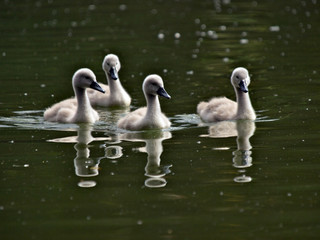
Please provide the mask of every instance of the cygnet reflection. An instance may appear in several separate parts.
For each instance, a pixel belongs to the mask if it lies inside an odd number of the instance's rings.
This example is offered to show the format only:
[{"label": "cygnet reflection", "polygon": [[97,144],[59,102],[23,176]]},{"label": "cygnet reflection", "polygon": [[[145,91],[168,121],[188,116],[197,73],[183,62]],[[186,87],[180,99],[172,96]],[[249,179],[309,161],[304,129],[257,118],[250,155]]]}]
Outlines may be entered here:
[{"label": "cygnet reflection", "polygon": [[[92,126],[88,124],[80,124],[77,132],[77,136],[73,136],[48,140],[49,142],[64,143],[75,143],[74,148],[76,151],[76,156],[74,159],[75,174],[80,177],[93,177],[99,175],[99,168],[100,160],[105,157],[94,159],[90,158],[90,153],[89,144],[93,141],[102,141],[109,140],[109,138],[100,137],[94,138],[91,134],[92,130]],[[91,180],[89,181],[85,180],[81,180],[78,184],[79,187],[94,187],[96,184],[96,182]]]},{"label": "cygnet reflection", "polygon": [[120,136],[120,139],[135,142],[144,142],[146,143],[145,147],[138,148],[134,149],[140,152],[146,152],[148,156],[147,157],[147,163],[145,167],[145,174],[148,178],[145,181],[145,186],[151,188],[158,188],[166,186],[167,182],[164,177],[171,172],[169,168],[173,165],[167,165],[161,166],[161,155],[163,151],[162,141],[172,138],[172,134],[170,132],[158,130],[154,130],[150,131],[138,133],[126,133]]},{"label": "cygnet reflection", "polygon": [[206,136],[214,138],[221,138],[232,137],[236,136],[237,150],[233,151],[233,166],[238,169],[238,171],[243,174],[234,178],[234,182],[251,182],[253,178],[245,175],[246,170],[244,170],[252,165],[252,150],[251,152],[252,147],[250,141],[250,137],[254,135],[255,129],[255,122],[251,120],[240,120],[236,121],[226,121],[218,122],[214,124],[209,127],[209,135],[201,135]]}]

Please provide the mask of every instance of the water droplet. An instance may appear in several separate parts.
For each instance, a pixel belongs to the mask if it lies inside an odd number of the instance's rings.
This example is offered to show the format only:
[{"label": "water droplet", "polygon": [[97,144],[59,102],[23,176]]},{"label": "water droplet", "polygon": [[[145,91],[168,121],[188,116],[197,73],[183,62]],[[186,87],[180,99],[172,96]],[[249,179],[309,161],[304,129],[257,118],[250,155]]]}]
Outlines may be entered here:
[{"label": "water droplet", "polygon": [[226,31],[227,27],[225,25],[221,25],[220,28],[221,31]]},{"label": "water droplet", "polygon": [[270,26],[269,29],[269,31],[274,32],[279,32],[280,31],[280,27],[278,26]]},{"label": "water droplet", "polygon": [[94,5],[89,5],[88,8],[91,12],[92,11],[96,9],[96,6]]},{"label": "water droplet", "polygon": [[201,20],[200,22],[200,19],[197,18],[193,21],[197,24],[200,24]]},{"label": "water droplet", "polygon": [[224,57],[223,60],[223,62],[229,62],[229,58],[228,57]]},{"label": "water droplet", "polygon": [[207,33],[208,37],[209,37],[213,39],[217,39],[218,37],[217,33],[215,31],[209,30]]},{"label": "water droplet", "polygon": [[123,4],[122,3],[119,7],[119,10],[124,11],[127,9],[127,5]]},{"label": "water droplet", "polygon": [[163,38],[164,40],[165,35],[163,33],[159,33],[158,35],[158,39],[162,40]]},{"label": "water droplet", "polygon": [[240,44],[248,44],[249,42],[249,40],[247,39],[240,39]]}]

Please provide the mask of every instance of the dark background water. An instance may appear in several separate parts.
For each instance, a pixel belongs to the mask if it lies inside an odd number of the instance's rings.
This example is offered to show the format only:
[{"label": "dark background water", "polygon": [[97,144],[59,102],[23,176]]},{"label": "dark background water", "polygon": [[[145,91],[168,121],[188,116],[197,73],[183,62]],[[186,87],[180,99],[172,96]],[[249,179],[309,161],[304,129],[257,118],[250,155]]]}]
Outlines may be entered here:
[{"label": "dark background water", "polygon": [[[159,1],[63,1],[8,1],[0,2],[0,128],[1,173],[0,229],[1,239],[86,239],[91,238],[104,239],[317,239],[320,233],[319,185],[320,181],[318,109],[319,93],[320,18],[318,1]],[[114,126],[121,112],[98,109],[103,118],[92,127],[72,124],[50,124],[43,121],[42,115],[45,108],[72,95],[71,76],[80,67],[92,68],[100,82],[106,81],[100,64],[107,53],[118,54],[122,65],[120,76],[121,82],[133,99],[132,110],[145,104],[141,84],[146,75],[156,73],[162,76],[171,100],[161,99],[162,109],[174,124],[170,132],[154,132],[131,136],[121,136]],[[199,126],[199,120],[195,113],[197,104],[214,96],[224,95],[234,100],[234,93],[229,80],[232,70],[239,66],[247,67],[251,75],[250,96],[259,118],[246,135],[253,149],[243,155],[236,137],[214,138],[208,136],[208,126]],[[80,135],[86,137],[92,135],[96,141],[75,143],[71,138],[61,138]],[[90,177],[79,174],[89,168]],[[237,155],[245,161],[240,169]],[[157,179],[148,175],[154,171],[158,171]],[[160,166],[151,165],[161,158]]]}]

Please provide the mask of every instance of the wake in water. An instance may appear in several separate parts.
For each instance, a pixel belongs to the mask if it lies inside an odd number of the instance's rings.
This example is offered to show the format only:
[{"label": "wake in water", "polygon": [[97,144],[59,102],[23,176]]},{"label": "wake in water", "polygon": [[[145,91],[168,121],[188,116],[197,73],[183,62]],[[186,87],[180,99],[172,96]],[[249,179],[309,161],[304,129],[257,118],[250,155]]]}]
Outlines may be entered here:
[{"label": "wake in water", "polygon": [[[9,117],[0,117],[0,128],[6,128],[31,129],[44,130],[67,131],[75,131],[79,128],[78,124],[55,123],[44,121],[43,115],[44,111],[42,110],[28,110],[26,111],[16,111],[12,112],[16,115]],[[119,118],[126,114],[126,110],[119,110],[107,111],[100,109],[98,111],[100,115],[100,121],[99,121],[92,125],[94,131],[105,131],[115,133],[121,133],[122,131],[115,126]],[[197,114],[178,114],[174,116],[169,118],[172,122],[172,126],[167,130],[172,131],[176,131],[191,128],[207,126],[213,125],[211,124],[203,123],[200,118]],[[254,122],[268,122],[277,121],[281,119],[272,119],[264,114],[268,111],[257,111],[257,118]]]}]

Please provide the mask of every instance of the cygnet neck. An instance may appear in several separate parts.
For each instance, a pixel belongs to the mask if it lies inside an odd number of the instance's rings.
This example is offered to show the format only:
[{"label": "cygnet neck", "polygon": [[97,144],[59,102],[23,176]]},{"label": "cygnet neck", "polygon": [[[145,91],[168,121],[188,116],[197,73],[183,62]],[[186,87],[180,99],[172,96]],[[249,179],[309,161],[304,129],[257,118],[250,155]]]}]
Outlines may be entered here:
[{"label": "cygnet neck", "polygon": [[237,113],[236,115],[237,119],[251,119],[255,118],[255,114],[250,99],[248,91],[247,93],[242,92],[239,88],[235,88],[236,97],[237,101]]},{"label": "cygnet neck", "polygon": [[106,70],[105,72],[107,79],[108,84],[110,91],[110,96],[114,95],[117,92],[123,91],[123,87],[122,86],[119,78],[116,80],[111,79],[110,75],[109,75]]},{"label": "cygnet neck", "polygon": [[161,113],[161,109],[159,100],[157,95],[149,94],[145,93],[145,97],[147,102],[147,111],[146,116],[148,119],[152,119],[157,118],[157,115]]},{"label": "cygnet neck", "polygon": [[91,107],[89,99],[87,95],[86,89],[78,87],[74,87],[74,91],[76,96],[78,105],[77,108],[76,116],[80,116],[87,113],[88,111]]}]

